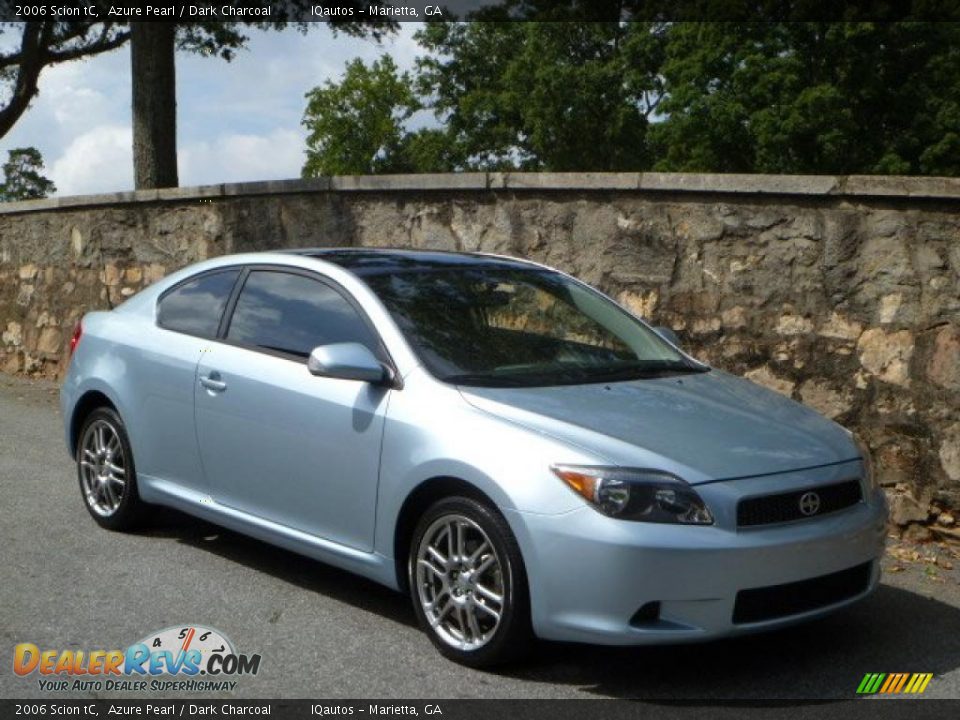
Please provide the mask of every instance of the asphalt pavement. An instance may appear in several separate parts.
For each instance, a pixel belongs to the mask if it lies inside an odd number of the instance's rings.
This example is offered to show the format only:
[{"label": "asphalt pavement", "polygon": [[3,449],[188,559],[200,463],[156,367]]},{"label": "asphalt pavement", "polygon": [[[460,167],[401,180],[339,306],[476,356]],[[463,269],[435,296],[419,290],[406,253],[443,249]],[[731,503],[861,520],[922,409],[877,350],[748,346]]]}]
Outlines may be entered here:
[{"label": "asphalt pavement", "polygon": [[[865,672],[929,672],[935,675],[923,697],[960,698],[960,572],[923,558],[951,556],[949,548],[919,546],[915,563],[889,556],[883,566],[903,569],[886,573],[882,588],[863,603],[826,619],[782,631],[704,645],[625,649],[542,643],[524,664],[494,673],[469,670],[442,659],[418,629],[407,597],[341,571],[171,511],[158,511],[146,530],[133,534],[112,533],[95,526],[82,505],[73,465],[65,451],[54,383],[0,376],[0,634],[0,697],[144,697],[137,693],[87,691],[52,694],[40,691],[36,673],[22,678],[11,671],[14,644],[30,641],[43,649],[121,649],[163,627],[198,624],[222,630],[242,652],[262,655],[259,674],[241,678],[235,691],[222,696],[252,698],[642,698],[654,700],[851,699]],[[171,693],[168,697],[187,698],[191,693]]]}]

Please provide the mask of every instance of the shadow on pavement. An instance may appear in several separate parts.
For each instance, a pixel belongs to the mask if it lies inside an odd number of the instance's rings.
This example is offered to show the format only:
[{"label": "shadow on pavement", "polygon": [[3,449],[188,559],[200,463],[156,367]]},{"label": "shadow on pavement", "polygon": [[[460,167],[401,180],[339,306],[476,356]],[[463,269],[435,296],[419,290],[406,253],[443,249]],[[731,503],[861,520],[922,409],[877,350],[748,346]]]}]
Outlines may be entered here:
[{"label": "shadow on pavement", "polygon": [[190,516],[171,509],[158,507],[147,528],[140,534],[169,538],[241,564],[312,592],[319,593],[407,626],[416,627],[416,621],[408,598],[381,585],[351,573]]},{"label": "shadow on pavement", "polygon": [[[855,689],[866,672],[931,672],[936,677],[960,667],[960,608],[883,584],[874,595],[859,604],[824,619],[774,632],[702,644],[624,648],[540,642],[527,661],[495,673],[531,682],[576,686],[582,692],[601,697],[661,700],[760,699],[855,699]],[[282,580],[411,627],[417,625],[407,597],[352,574],[164,508],[144,534],[164,536],[216,554]]]},{"label": "shadow on pavement", "polygon": [[778,631],[695,645],[619,648],[544,643],[528,665],[506,674],[535,682],[573,684],[585,692],[603,697],[673,700],[684,698],[707,699],[854,699],[857,687],[866,672],[933,672],[935,677],[960,667],[960,608],[907,591],[883,585],[865,601],[826,618]]}]

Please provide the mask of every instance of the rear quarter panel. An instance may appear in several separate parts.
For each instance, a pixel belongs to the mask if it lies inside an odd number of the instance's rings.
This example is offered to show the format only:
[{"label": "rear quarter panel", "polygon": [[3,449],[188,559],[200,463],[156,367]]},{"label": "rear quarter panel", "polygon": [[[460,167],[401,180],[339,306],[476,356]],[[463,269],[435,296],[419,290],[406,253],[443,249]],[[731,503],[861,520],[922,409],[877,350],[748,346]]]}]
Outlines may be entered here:
[{"label": "rear quarter panel", "polygon": [[198,358],[205,344],[204,340],[156,328],[151,318],[140,313],[111,311],[88,314],[83,320],[83,334],[62,386],[61,398],[68,448],[74,453],[71,437],[78,430],[75,410],[82,397],[93,390],[104,394],[116,408],[126,427],[136,463],[142,494],[148,500],[150,477],[164,477],[172,481],[195,486],[203,480],[193,423],[194,379]]}]

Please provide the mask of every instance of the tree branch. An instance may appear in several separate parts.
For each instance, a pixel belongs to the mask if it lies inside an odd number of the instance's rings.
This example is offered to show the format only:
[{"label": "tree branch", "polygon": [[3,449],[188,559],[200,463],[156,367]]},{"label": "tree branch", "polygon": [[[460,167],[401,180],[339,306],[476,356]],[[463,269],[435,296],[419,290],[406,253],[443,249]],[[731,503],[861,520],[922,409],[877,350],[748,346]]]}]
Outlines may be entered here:
[{"label": "tree branch", "polygon": [[45,53],[44,57],[48,64],[56,64],[116,49],[126,43],[130,37],[129,31],[119,33],[111,39],[106,39],[107,30],[105,29],[101,36],[94,44],[63,51],[49,51]]},{"label": "tree branch", "polygon": [[[16,67],[10,99],[4,108],[0,108],[0,137],[6,135],[27,109],[38,91],[39,76],[44,67],[98,54],[118,48],[129,40],[129,31],[112,33],[116,28],[115,23],[104,23],[98,34],[90,40],[86,38],[92,26],[64,26],[58,23],[34,21],[24,23],[20,47],[18,51],[0,58],[0,69]],[[69,47],[63,46],[73,41],[80,41]]]},{"label": "tree branch", "polygon": [[49,41],[52,33],[52,23],[32,21],[25,23],[21,44],[20,55],[21,59],[11,98],[6,107],[0,110],[0,137],[4,136],[12,127],[29,106],[38,89],[38,79],[44,64],[42,59],[43,49]]},{"label": "tree branch", "polygon": [[[85,33],[86,29],[81,23],[75,26],[70,26],[67,32],[61,35],[57,35],[55,31],[51,30],[50,42],[47,44],[51,46],[67,42],[76,38],[82,37]],[[22,46],[19,51],[11,54],[0,57],[0,68],[18,65],[22,62],[24,55]],[[24,23],[25,26],[34,23]]]}]

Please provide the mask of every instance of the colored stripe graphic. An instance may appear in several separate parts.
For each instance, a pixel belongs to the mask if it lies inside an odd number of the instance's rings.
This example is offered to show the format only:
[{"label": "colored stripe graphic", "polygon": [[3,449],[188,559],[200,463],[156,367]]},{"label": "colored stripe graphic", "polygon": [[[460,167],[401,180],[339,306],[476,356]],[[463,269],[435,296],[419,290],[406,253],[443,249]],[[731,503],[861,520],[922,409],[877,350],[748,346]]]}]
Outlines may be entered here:
[{"label": "colored stripe graphic", "polygon": [[914,694],[919,694],[924,692],[932,677],[932,673],[922,673],[920,674],[915,674],[917,679],[911,692]]},{"label": "colored stripe graphic", "polygon": [[871,694],[876,692],[885,675],[881,673],[867,673],[862,680],[860,685],[857,690],[857,693],[862,694]]},{"label": "colored stripe graphic", "polygon": [[899,679],[899,674],[894,673],[889,675],[884,683],[881,687],[879,691],[881,693],[887,693],[893,685],[895,685]]},{"label": "colored stripe graphic", "polygon": [[866,688],[870,682],[873,674],[867,673],[863,678],[860,684],[857,688],[856,693],[858,694],[862,694],[866,692]]},{"label": "colored stripe graphic", "polygon": [[908,673],[902,673],[895,687],[891,689],[891,692],[896,693],[900,693],[904,685],[907,681],[910,676]]},{"label": "colored stripe graphic", "polygon": [[933,677],[932,673],[867,673],[863,677],[856,690],[856,694],[922,694]]}]

